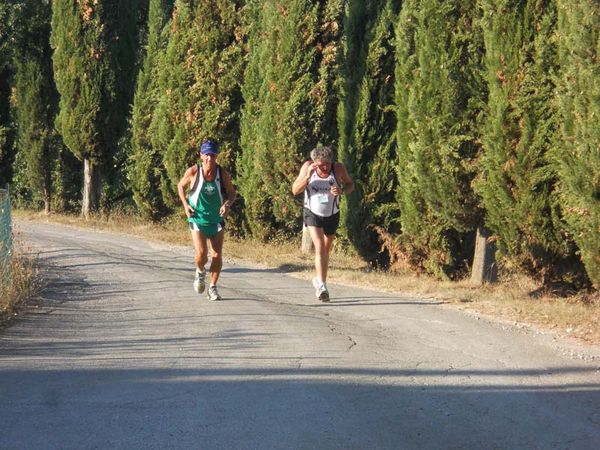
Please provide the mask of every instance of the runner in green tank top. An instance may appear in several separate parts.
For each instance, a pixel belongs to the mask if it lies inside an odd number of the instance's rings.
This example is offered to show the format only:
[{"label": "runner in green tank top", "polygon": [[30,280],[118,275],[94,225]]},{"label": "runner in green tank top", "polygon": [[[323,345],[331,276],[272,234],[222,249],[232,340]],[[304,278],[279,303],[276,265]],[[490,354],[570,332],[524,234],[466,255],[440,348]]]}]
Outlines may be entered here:
[{"label": "runner in green tank top", "polygon": [[[222,266],[222,249],[224,237],[224,219],[229,213],[232,204],[236,198],[236,194],[229,173],[216,164],[218,145],[212,141],[206,141],[201,144],[200,152],[201,164],[196,164],[188,168],[178,184],[178,193],[188,220],[195,252],[196,274],[193,286],[197,293],[204,293],[206,275],[205,266],[208,260],[208,250],[207,239],[211,244],[210,285],[207,295],[210,300],[221,300],[217,288],[217,284]],[[228,199],[223,198],[226,191]],[[189,195],[185,194],[189,188]]]},{"label": "runner in green tank top", "polygon": [[210,237],[214,235],[218,232],[217,225],[223,222],[223,218],[220,213],[222,203],[222,195],[219,191],[221,186],[217,186],[216,181],[211,181],[203,180],[202,185],[199,189],[198,196],[194,199],[190,197],[187,202],[194,208],[194,214],[188,218],[188,222],[198,224],[201,230],[206,237]]}]

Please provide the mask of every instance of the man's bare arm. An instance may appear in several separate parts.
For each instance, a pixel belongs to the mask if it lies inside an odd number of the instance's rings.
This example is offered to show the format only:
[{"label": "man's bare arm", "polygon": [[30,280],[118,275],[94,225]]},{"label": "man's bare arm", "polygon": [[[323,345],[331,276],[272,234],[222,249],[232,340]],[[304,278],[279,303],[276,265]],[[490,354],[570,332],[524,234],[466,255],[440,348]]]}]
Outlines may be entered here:
[{"label": "man's bare arm", "polygon": [[352,179],[349,175],[347,170],[344,164],[339,163],[337,168],[340,180],[343,186],[343,193],[348,194],[354,191],[355,185]]},{"label": "man's bare arm", "polygon": [[312,174],[316,168],[316,163],[308,161],[303,164],[303,165],[298,176],[294,182],[292,186],[292,192],[294,196],[298,195],[304,191],[309,181]]},{"label": "man's bare arm", "polygon": [[177,187],[178,191],[178,195],[182,204],[184,208],[185,213],[188,218],[194,213],[194,209],[189,204],[187,200],[186,193],[186,188],[190,185],[191,181],[197,170],[197,166],[193,166],[188,168],[183,176],[178,183]]},{"label": "man's bare arm", "polygon": [[229,173],[225,170],[221,168],[221,174],[224,186],[227,193],[228,198],[223,204],[220,209],[220,215],[224,217],[229,214],[232,204],[236,201],[237,195]]}]

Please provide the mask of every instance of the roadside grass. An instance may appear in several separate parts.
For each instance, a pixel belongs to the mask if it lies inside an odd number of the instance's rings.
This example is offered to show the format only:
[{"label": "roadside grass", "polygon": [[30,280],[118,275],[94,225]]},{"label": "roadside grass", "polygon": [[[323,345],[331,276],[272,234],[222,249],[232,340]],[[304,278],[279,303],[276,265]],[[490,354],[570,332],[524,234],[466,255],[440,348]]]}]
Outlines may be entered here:
[{"label": "roadside grass", "polygon": [[4,325],[17,316],[20,307],[22,306],[38,292],[40,287],[40,281],[35,264],[35,258],[26,252],[23,247],[19,242],[15,242],[12,257],[4,263],[0,264],[0,326]]},{"label": "roadside grass", "polygon": [[[533,280],[522,275],[502,274],[498,283],[475,287],[467,280],[451,282],[409,272],[390,272],[373,270],[365,261],[334,246],[334,250],[330,263],[329,282],[361,287],[367,287],[397,294],[437,300],[470,313],[483,315],[518,326],[529,326],[538,331],[552,332],[592,344],[600,344],[600,292],[563,295],[544,288]],[[159,224],[148,223],[130,214],[111,214],[109,218],[99,215],[86,221],[75,215],[54,214],[47,216],[38,212],[15,210],[14,216],[23,220],[49,221],[74,226],[131,234],[145,239],[184,245],[191,245],[189,234],[183,220],[172,220]],[[225,260],[278,269],[292,276],[308,280],[314,276],[313,256],[302,254],[300,250],[300,236],[297,241],[285,241],[265,244],[252,240],[227,237],[224,252]]]}]

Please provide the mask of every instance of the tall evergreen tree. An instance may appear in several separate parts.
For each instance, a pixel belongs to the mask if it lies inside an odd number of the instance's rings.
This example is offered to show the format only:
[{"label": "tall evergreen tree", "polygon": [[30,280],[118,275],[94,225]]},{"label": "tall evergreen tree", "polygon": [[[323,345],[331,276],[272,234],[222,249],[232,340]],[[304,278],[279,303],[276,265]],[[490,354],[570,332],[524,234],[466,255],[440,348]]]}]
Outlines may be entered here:
[{"label": "tall evergreen tree", "polygon": [[474,165],[479,149],[477,130],[478,118],[485,89],[480,75],[482,46],[474,21],[475,0],[411,0],[404,2],[399,21],[396,82],[398,131],[397,140],[399,187],[396,192],[399,206],[402,231],[400,238],[402,247],[410,263],[440,277],[454,276],[466,267],[465,261],[472,255],[472,238],[481,218],[478,200],[470,187],[476,171]]},{"label": "tall evergreen tree", "polygon": [[159,87],[161,94],[151,125],[152,147],[163,150],[163,163],[168,177],[161,182],[164,202],[169,206],[179,206],[176,185],[188,165],[192,162],[201,142],[209,137],[222,143],[219,163],[228,168],[233,167],[239,144],[239,113],[241,101],[240,83],[243,67],[242,42],[243,34],[240,27],[240,11],[243,5],[243,1],[218,0],[204,1],[176,0],[166,52],[160,60],[159,75]]},{"label": "tall evergreen tree", "polygon": [[129,178],[135,201],[140,211],[145,218],[156,220],[167,214],[167,209],[161,194],[161,180],[165,178],[165,172],[160,149],[152,145],[152,139],[150,128],[155,110],[160,98],[158,82],[158,72],[160,58],[166,48],[168,40],[168,31],[165,27],[171,17],[174,0],[150,0],[146,50],[143,65],[138,77],[132,115],[132,159],[129,169]]},{"label": "tall evergreen tree", "polygon": [[336,96],[333,86],[337,65],[341,27],[342,2],[338,0],[325,2],[312,0],[268,0],[263,3],[256,28],[250,36],[248,47],[248,65],[243,87],[244,103],[241,122],[242,156],[238,163],[240,191],[244,199],[246,216],[250,233],[259,239],[296,232],[300,225],[300,207],[293,200],[290,192],[292,183],[302,162],[317,143],[335,144],[337,140],[335,122]]},{"label": "tall evergreen tree", "polygon": [[58,153],[52,177],[53,195],[53,209],[64,212],[68,211],[72,212],[81,211],[81,194],[83,185],[83,181],[81,175],[83,166],[81,161],[77,159],[75,155],[69,151],[60,137],[60,145],[58,145]]},{"label": "tall evergreen tree", "polygon": [[558,99],[560,114],[562,145],[554,149],[553,156],[557,168],[559,179],[560,200],[567,227],[577,245],[588,275],[595,287],[600,288],[600,69],[599,59],[600,51],[600,4],[595,0],[558,0],[558,32],[559,60],[561,69],[558,82]]},{"label": "tall evergreen tree", "polygon": [[30,0],[14,1],[13,20],[15,30],[12,45],[14,63],[18,130],[18,151],[23,154],[26,174],[23,178],[36,197],[43,202],[46,213],[50,212],[52,193],[53,195],[52,178],[61,144],[61,140],[53,128],[58,105],[58,97],[53,78],[51,52],[49,43],[50,33],[51,6],[49,1]]},{"label": "tall evergreen tree", "polygon": [[514,263],[520,268],[547,281],[552,279],[560,259],[568,255],[568,242],[560,231],[558,216],[552,195],[555,185],[555,173],[548,159],[548,150],[559,145],[556,134],[557,112],[554,100],[554,75],[557,69],[556,46],[553,39],[556,23],[556,6],[554,0],[483,0],[481,4],[483,11],[482,26],[485,40],[487,81],[489,89],[488,110],[482,138],[484,149],[481,159],[481,175],[476,186],[485,207],[487,227],[498,237],[498,247],[505,260]]},{"label": "tall evergreen tree", "polygon": [[56,84],[60,95],[60,110],[57,120],[57,126],[69,150],[84,162],[84,186],[82,213],[87,216],[90,212],[98,208],[103,185],[103,178],[111,179],[115,168],[113,160],[124,131],[133,89],[136,64],[137,28],[140,0],[82,0],[75,3],[68,0],[54,0],[51,5],[53,9],[51,43],[54,50],[53,60]]},{"label": "tall evergreen tree", "polygon": [[14,156],[14,140],[15,135],[11,112],[11,105],[10,101],[11,93],[11,81],[12,69],[9,42],[11,31],[10,16],[11,18],[11,5],[7,3],[0,3],[0,23],[3,24],[0,28],[0,188],[4,188],[6,184],[12,181],[13,164]]},{"label": "tall evergreen tree", "polygon": [[344,27],[343,60],[340,72],[341,99],[338,112],[339,138],[339,156],[355,179],[357,188],[342,204],[341,215],[342,231],[360,254],[369,260],[375,260],[378,256],[377,236],[373,226],[388,228],[391,224],[385,206],[394,200],[394,192],[397,184],[393,162],[395,158],[395,136],[396,122],[393,108],[394,100],[394,26],[400,4],[400,0],[382,0],[370,2],[351,0],[346,3]]}]

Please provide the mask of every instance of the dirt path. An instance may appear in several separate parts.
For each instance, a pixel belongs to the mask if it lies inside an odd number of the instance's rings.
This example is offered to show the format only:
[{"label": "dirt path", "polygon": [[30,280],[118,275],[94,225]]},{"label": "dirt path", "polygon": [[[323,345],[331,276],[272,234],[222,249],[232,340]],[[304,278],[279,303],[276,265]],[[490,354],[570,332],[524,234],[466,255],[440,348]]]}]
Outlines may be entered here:
[{"label": "dirt path", "polygon": [[310,284],[275,271],[227,263],[220,282],[224,301],[212,303],[192,292],[191,248],[151,243],[127,236],[95,232],[46,223],[19,222],[20,234],[36,248],[50,280],[43,305],[0,334],[0,416],[2,449],[169,448],[258,448],[391,449],[456,448],[597,449],[600,443],[600,350],[484,320],[431,302],[331,284],[332,304],[316,304]]}]

